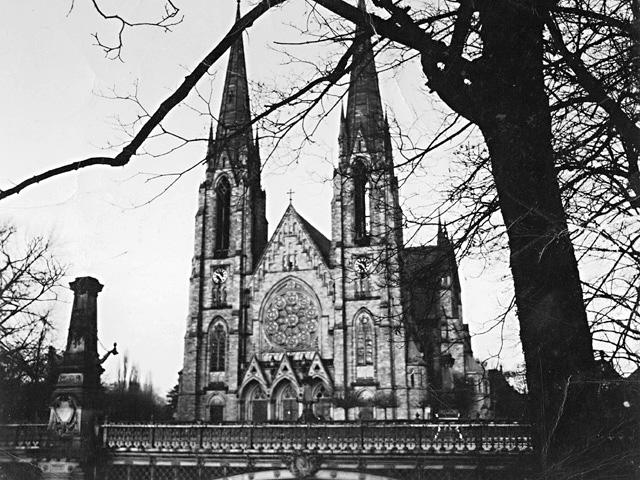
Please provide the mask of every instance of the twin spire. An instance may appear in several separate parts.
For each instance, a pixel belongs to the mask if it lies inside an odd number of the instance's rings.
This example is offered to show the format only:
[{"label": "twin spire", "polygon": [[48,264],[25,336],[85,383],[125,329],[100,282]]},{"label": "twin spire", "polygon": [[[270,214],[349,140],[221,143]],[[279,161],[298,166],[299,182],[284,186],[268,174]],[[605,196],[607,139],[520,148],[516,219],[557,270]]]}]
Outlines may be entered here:
[{"label": "twin spire", "polygon": [[[241,35],[232,45],[230,48],[229,58],[225,80],[219,117],[218,118],[217,137],[228,134],[231,131],[248,126],[251,120],[248,84],[244,48],[242,37]],[[240,4],[238,3],[236,14],[236,24],[240,17]]]},{"label": "twin spire", "polygon": [[[241,170],[247,169],[254,175],[259,174],[260,164],[257,149],[254,144],[251,123],[251,114],[248,83],[243,40],[241,34],[230,47],[228,64],[226,72],[218,121],[214,139],[213,123],[210,128],[207,155],[208,164],[210,169],[231,167],[235,175],[240,175]],[[240,2],[238,1],[236,13],[236,24],[240,18]],[[227,158],[231,165],[223,165],[222,158]]]},{"label": "twin spire", "polygon": [[[359,131],[368,142],[382,140],[382,145],[367,145],[367,150],[387,151],[388,125],[384,114],[370,36],[358,26],[355,30],[355,40],[356,44],[353,60],[353,67],[350,76],[346,115],[342,114],[341,121],[341,140],[346,142],[347,152],[353,152],[356,139]],[[214,139],[212,126],[209,137],[208,157],[211,167],[216,162],[222,150],[229,150],[232,164],[239,159],[233,158],[241,149],[246,148],[247,153],[257,150],[252,134],[248,83],[243,40],[241,35],[230,47],[229,59],[226,73],[218,122]],[[365,0],[358,0],[358,7],[366,13]],[[236,23],[240,18],[240,2],[238,1],[236,16]],[[257,156],[257,151],[252,155],[248,157]]]},{"label": "twin spire", "polygon": [[[373,51],[369,34],[360,27],[355,28],[355,48],[353,58],[353,67],[350,74],[346,116],[341,124],[341,129],[348,139],[347,152],[353,152],[356,137],[360,131],[365,139],[385,139],[386,122],[383,109]],[[365,0],[358,0],[358,6],[362,11],[366,12]],[[372,145],[366,147],[371,150]]]}]

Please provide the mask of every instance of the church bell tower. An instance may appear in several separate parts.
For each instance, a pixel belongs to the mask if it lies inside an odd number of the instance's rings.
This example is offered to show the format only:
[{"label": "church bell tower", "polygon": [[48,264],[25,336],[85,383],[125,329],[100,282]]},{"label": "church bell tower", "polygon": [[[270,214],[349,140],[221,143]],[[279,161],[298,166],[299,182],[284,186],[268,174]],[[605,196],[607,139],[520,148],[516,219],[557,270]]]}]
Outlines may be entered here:
[{"label": "church bell tower", "polygon": [[[397,355],[399,344],[404,338],[403,332],[398,253],[402,249],[401,214],[399,205],[397,180],[394,174],[391,143],[387,119],[383,109],[371,40],[367,33],[358,27],[355,32],[355,46],[350,77],[346,111],[341,113],[339,142],[339,163],[334,172],[332,210],[332,259],[336,275],[336,308],[341,318],[336,321],[336,335],[344,348],[336,352],[336,364],[342,366],[341,371],[336,371],[337,383],[343,386],[346,395],[354,393],[361,396],[371,391],[377,400],[388,399],[389,403],[399,405],[392,409],[394,418],[407,418],[407,396],[406,359],[404,355]],[[359,8],[365,11],[364,1],[360,0]]]},{"label": "church bell tower", "polygon": [[[370,37],[358,27],[355,32],[355,47],[350,78],[346,113],[341,113],[339,140],[339,164],[334,173],[334,196],[332,206],[332,237],[346,248],[352,248],[377,245],[391,245],[402,248],[402,240],[397,180],[394,174],[391,143],[388,122],[383,110],[378,80]],[[364,1],[360,0],[359,7],[365,11]]]},{"label": "church bell tower", "polygon": [[[267,223],[265,215],[265,195],[260,183],[260,160],[257,141],[253,136],[243,39],[239,37],[230,50],[217,126],[210,128],[206,160],[206,179],[200,186],[198,209],[196,216],[195,244],[190,283],[189,313],[185,338],[184,365],[181,375],[178,405],[178,418],[182,420],[200,420],[212,416],[203,400],[218,391],[225,393],[237,389],[238,373],[246,359],[242,346],[247,327],[245,298],[246,288],[246,276],[251,273],[267,242]],[[236,350],[228,348],[229,344],[240,345]],[[240,18],[239,4],[235,21]],[[219,411],[213,415],[224,415]]]}]

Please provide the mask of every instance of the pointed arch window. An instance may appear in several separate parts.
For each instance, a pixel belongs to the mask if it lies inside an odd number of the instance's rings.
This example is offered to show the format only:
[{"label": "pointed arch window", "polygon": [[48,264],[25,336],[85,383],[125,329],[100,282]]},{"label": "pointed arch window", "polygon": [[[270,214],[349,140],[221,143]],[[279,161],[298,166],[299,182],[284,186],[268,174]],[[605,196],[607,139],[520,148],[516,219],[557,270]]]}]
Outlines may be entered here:
[{"label": "pointed arch window", "polygon": [[366,239],[370,234],[371,212],[370,208],[371,188],[368,172],[361,159],[356,159],[353,166],[354,187],[355,233],[356,239]]},{"label": "pointed arch window", "polygon": [[296,390],[291,383],[286,383],[278,392],[275,399],[275,406],[276,420],[291,422],[297,421],[299,416],[299,405]]},{"label": "pointed arch window", "polygon": [[221,321],[214,325],[209,334],[210,368],[210,372],[225,372],[227,347],[227,338],[225,328]]},{"label": "pointed arch window", "polygon": [[268,398],[260,386],[256,384],[247,394],[246,409],[246,419],[254,423],[266,423],[268,420]]},{"label": "pointed arch window", "polygon": [[215,189],[216,205],[216,219],[215,242],[215,256],[226,256],[228,252],[230,239],[231,186],[226,176],[220,179]]},{"label": "pointed arch window", "polygon": [[373,321],[368,313],[361,313],[356,320],[356,361],[358,366],[373,365],[374,355]]},{"label": "pointed arch window", "polygon": [[319,420],[324,421],[331,419],[331,412],[333,401],[327,388],[322,383],[318,383],[313,389],[313,397],[314,401],[313,406],[313,411],[315,415]]}]

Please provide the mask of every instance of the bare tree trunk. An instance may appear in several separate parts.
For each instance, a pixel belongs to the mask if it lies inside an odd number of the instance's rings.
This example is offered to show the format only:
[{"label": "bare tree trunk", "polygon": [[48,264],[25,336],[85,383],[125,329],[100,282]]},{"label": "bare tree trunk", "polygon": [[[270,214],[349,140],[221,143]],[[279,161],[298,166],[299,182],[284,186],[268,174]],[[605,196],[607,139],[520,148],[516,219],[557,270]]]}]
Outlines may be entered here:
[{"label": "bare tree trunk", "polygon": [[480,12],[483,28],[483,66],[490,79],[480,90],[483,96],[479,101],[484,108],[479,122],[491,156],[493,176],[496,183],[501,211],[508,232],[511,265],[536,434],[535,444],[542,466],[546,465],[548,452],[550,462],[561,458],[579,442],[585,419],[585,402],[579,398],[580,389],[567,384],[589,385],[581,381],[592,376],[595,371],[591,337],[587,322],[577,264],[567,225],[554,165],[550,116],[543,78],[542,20],[535,12],[536,2],[517,3],[505,0],[481,3]]}]

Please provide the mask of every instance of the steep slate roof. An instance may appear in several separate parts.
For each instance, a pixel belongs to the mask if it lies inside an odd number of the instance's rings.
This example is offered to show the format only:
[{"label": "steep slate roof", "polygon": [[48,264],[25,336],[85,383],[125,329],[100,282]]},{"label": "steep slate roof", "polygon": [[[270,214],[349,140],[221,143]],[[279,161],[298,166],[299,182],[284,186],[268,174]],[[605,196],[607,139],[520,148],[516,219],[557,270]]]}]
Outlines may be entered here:
[{"label": "steep slate roof", "polygon": [[433,245],[428,246],[412,247],[406,247],[401,252],[401,257],[403,261],[404,273],[409,275],[410,277],[419,276],[427,270],[432,270],[441,271],[445,265],[445,258],[443,250],[437,246]]},{"label": "steep slate roof", "polygon": [[416,321],[420,318],[424,319],[437,317],[439,313],[436,309],[440,296],[440,279],[447,274],[452,274],[455,288],[459,286],[455,265],[451,263],[451,259],[446,249],[439,245],[404,248],[400,253],[402,269],[401,283],[404,289],[405,300],[408,301],[407,311]]},{"label": "steep slate roof", "polygon": [[282,216],[261,255],[260,260],[255,265],[256,269],[261,262],[264,256],[270,248],[279,230],[281,229],[285,219],[289,216],[293,216],[305,232],[320,254],[327,267],[329,267],[331,241],[328,239],[310,223],[296,211],[292,204],[289,205]]},{"label": "steep slate roof", "polygon": [[402,261],[404,282],[410,285],[412,282],[422,282],[435,283],[437,287],[441,276],[447,273],[452,274],[454,284],[458,289],[460,285],[456,260],[453,245],[447,234],[446,227],[438,221],[437,244],[417,247],[405,247],[400,253]]},{"label": "steep slate roof", "polygon": [[291,207],[297,216],[300,222],[303,226],[307,232],[318,248],[328,266],[329,263],[330,255],[331,241],[328,239],[295,210],[291,204]]}]

